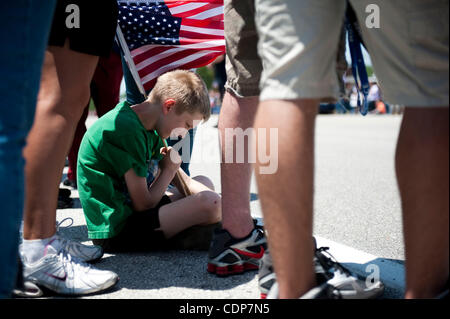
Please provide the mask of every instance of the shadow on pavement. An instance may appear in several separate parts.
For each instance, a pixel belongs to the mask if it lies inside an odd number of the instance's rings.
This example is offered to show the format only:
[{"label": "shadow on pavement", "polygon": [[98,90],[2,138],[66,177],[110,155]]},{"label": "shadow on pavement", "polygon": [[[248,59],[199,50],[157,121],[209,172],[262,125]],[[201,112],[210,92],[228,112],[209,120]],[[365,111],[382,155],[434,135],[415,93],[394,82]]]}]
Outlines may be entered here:
[{"label": "shadow on pavement", "polygon": [[[139,290],[158,289],[172,287],[180,287],[196,289],[215,290],[224,290],[233,288],[253,280],[258,273],[255,271],[247,272],[243,274],[221,278],[207,272],[208,251],[185,251],[173,250],[171,251],[157,251],[145,253],[129,253],[105,254],[103,258],[95,264],[95,268],[114,271],[119,275],[120,279],[117,289],[123,288],[134,290]],[[87,229],[85,225],[80,225],[60,229],[60,233],[65,237],[81,242],[89,241],[87,234]]]}]

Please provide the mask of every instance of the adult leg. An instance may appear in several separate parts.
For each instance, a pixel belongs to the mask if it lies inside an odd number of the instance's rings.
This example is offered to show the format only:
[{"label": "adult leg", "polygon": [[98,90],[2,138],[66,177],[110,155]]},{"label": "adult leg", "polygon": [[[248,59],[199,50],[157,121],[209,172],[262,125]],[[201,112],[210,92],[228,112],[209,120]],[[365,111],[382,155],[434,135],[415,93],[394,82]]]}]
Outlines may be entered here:
[{"label": "adult leg", "polygon": [[[278,153],[272,156],[278,156],[278,170],[273,174],[262,174],[260,169],[268,163],[261,163],[258,158],[255,170],[268,238],[269,247],[276,271],[280,298],[297,298],[306,292],[315,285],[315,280],[313,266],[313,241],[312,237],[313,215],[314,146],[314,140],[315,118],[318,107],[318,100],[301,100],[285,101],[269,100],[260,104],[255,123],[255,129],[265,129],[268,133],[270,128],[276,128],[278,132]],[[257,153],[273,154],[268,145],[259,144]],[[267,149],[260,150],[265,145]],[[258,133],[257,138],[261,138]]]},{"label": "adult leg", "polygon": [[[221,182],[222,196],[223,226],[234,238],[242,238],[248,235],[254,227],[253,221],[250,212],[250,188],[252,169],[252,164],[245,160],[244,163],[238,163],[234,160],[230,163],[226,163],[226,154],[236,154],[236,136],[226,138],[226,130],[242,129],[244,131],[249,128],[252,128],[255,117],[258,104],[258,97],[239,98],[229,92],[226,92],[223,102],[219,119],[219,130],[221,141]],[[244,141],[244,145],[243,149],[246,155],[249,148],[249,141]]]},{"label": "adult leg", "polygon": [[98,117],[102,116],[114,108],[119,103],[120,95],[120,86],[122,81],[123,75],[122,65],[120,55],[113,50],[108,57],[100,57],[91,85],[91,91]]},{"label": "adult leg", "polygon": [[[371,56],[375,72],[380,80],[383,96],[389,103],[409,106],[405,111],[397,146],[396,157],[396,169],[398,184],[402,202],[406,265],[406,298],[433,297],[440,293],[449,276],[449,241],[448,237],[449,207],[448,151],[449,135],[448,109],[449,93],[449,65],[448,22],[449,2],[436,0],[431,7],[419,0],[405,1],[375,1],[381,13],[381,28],[361,28],[364,39]],[[366,16],[365,10],[371,0],[357,1],[350,0],[360,20]]]},{"label": "adult leg", "polygon": [[444,288],[449,276],[449,117],[449,112],[448,108],[406,108],[397,147],[396,160],[396,168],[398,183],[402,201],[406,264],[406,298],[432,298],[438,295]]},{"label": "adult leg", "polygon": [[[225,29],[225,35],[227,47],[226,58],[226,69],[227,75],[226,92],[223,101],[218,125],[220,137],[221,159],[222,208],[223,228],[215,231],[209,253],[208,272],[221,276],[238,274],[248,270],[257,270],[263,254],[267,247],[264,233],[262,228],[254,224],[250,212],[250,199],[251,165],[247,156],[250,141],[243,140],[247,129],[252,127],[257,107],[259,92],[259,82],[262,70],[262,63],[257,53],[257,44],[258,38],[254,19],[255,13],[255,7],[254,0],[225,0],[224,5]],[[239,160],[243,158],[243,163],[237,163],[237,152],[244,152],[244,157],[239,156]],[[238,139],[242,141],[244,145],[238,145]]]},{"label": "adult leg", "polygon": [[46,52],[36,113],[35,122],[30,132],[24,154],[27,160],[26,171],[26,190],[23,239],[36,239],[49,238],[55,234],[56,207],[59,181],[60,181],[65,158],[71,144],[77,124],[90,96],[89,85],[99,57],[69,50],[67,41],[65,47],[56,47],[50,46]]},{"label": "adult leg", "polygon": [[[264,169],[266,165],[258,155],[255,170],[268,239],[269,250],[272,258],[278,284],[280,298],[298,298],[315,285],[313,263],[314,245],[312,236],[313,216],[314,141],[315,118],[320,100],[338,95],[338,83],[336,75],[336,59],[345,9],[345,1],[256,0],[256,20],[259,38],[259,52],[263,61],[264,69],[261,79],[261,88],[260,103],[255,123],[257,133],[257,154],[271,154],[271,160],[277,160],[274,156],[278,155],[278,168],[273,174],[265,174]],[[271,142],[263,149],[264,145],[258,145],[262,140],[260,134],[271,134],[271,128],[278,131],[278,154],[270,149]]]}]

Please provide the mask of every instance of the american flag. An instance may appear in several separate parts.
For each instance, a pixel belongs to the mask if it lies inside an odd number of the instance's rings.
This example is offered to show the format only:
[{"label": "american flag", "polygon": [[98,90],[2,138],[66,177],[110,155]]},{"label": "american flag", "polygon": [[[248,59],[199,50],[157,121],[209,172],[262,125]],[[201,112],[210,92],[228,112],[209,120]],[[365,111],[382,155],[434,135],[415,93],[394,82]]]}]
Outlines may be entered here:
[{"label": "american flag", "polygon": [[150,90],[156,82],[157,77],[166,72],[176,69],[190,69],[204,66],[212,62],[219,56],[225,53],[225,47],[223,13],[223,0],[191,0],[185,1],[167,0],[163,1],[151,0],[131,1],[119,0],[119,25],[126,41],[141,81],[146,91]]}]

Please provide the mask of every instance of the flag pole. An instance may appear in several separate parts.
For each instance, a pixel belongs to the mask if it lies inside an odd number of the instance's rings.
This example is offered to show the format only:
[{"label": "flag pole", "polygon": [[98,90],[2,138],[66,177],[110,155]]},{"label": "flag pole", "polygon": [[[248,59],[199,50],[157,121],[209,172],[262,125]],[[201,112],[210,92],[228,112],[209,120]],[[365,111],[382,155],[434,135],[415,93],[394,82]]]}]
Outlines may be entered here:
[{"label": "flag pole", "polygon": [[121,26],[117,25],[116,36],[117,41],[122,50],[125,61],[136,84],[138,88],[140,93],[145,97],[146,100],[147,96],[147,95],[140,79],[139,75],[127,44],[120,27]]}]

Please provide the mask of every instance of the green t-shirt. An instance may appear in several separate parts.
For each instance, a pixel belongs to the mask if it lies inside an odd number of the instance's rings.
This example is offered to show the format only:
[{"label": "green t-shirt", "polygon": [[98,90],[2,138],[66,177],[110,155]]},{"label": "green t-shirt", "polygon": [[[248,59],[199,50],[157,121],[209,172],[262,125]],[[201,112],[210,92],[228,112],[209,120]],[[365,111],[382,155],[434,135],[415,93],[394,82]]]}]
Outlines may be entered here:
[{"label": "green t-shirt", "polygon": [[161,139],[155,131],[147,131],[134,111],[130,108],[131,104],[125,101],[119,104],[112,110],[96,121],[88,130],[84,136],[78,153],[77,178],[79,195],[87,223],[89,238],[96,239],[110,238],[115,236],[122,230],[126,218],[130,216],[133,211],[128,200],[124,175],[132,167],[138,176],[146,177],[149,163],[153,159],[161,160],[160,148],[164,146]]}]

